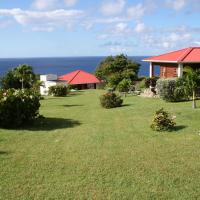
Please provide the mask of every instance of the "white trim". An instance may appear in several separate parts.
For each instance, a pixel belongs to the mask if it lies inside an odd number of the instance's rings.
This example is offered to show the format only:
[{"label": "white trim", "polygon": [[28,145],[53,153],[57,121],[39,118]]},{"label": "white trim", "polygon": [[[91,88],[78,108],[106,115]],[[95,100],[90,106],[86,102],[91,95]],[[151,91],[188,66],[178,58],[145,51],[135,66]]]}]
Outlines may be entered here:
[{"label": "white trim", "polygon": [[195,61],[191,62],[187,61],[186,62],[182,61],[169,61],[155,60],[142,60],[142,61],[147,62],[151,62],[155,63],[153,62],[158,63],[156,62],[161,63],[189,63],[187,64],[192,63],[200,63],[200,61]]},{"label": "white trim", "polygon": [[143,60],[141,61],[148,62],[154,62],[157,63],[155,62],[164,63],[179,63],[176,61],[168,61],[154,60]]},{"label": "white trim", "polygon": [[152,78],[153,76],[153,66],[152,62],[150,62],[149,71],[149,77]]},{"label": "white trim", "polygon": [[182,77],[183,73],[183,65],[184,64],[180,63],[178,65],[178,74],[177,74],[179,78]]}]

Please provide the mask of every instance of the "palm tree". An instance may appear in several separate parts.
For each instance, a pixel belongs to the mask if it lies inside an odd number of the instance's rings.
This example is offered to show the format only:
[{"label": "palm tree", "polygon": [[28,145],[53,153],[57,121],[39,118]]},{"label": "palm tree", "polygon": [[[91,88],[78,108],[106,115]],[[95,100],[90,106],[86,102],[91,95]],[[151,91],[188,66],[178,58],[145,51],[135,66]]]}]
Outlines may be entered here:
[{"label": "palm tree", "polygon": [[32,76],[34,76],[33,70],[31,66],[27,65],[23,64],[25,65],[19,65],[15,70],[15,74],[18,79],[19,77],[19,79],[21,83],[21,88],[24,89],[25,83],[31,86],[33,81],[36,78]]},{"label": "palm tree", "polygon": [[196,107],[196,93],[197,89],[200,85],[200,71],[198,70],[194,70],[193,68],[189,67],[185,67],[184,71],[184,75],[183,78],[186,84],[187,90],[191,92],[190,93],[192,96],[192,108],[195,109]]}]

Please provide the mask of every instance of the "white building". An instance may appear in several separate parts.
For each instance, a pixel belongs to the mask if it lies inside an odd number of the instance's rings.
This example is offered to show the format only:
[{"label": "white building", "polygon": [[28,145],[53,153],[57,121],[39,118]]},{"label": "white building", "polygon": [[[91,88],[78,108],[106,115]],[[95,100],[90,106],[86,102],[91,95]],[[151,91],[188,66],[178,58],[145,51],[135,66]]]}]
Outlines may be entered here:
[{"label": "white building", "polygon": [[48,95],[49,87],[59,85],[67,85],[67,83],[62,81],[58,80],[58,76],[54,74],[49,74],[47,75],[40,75],[40,80],[42,83],[42,85],[40,87],[40,94],[43,95]]}]

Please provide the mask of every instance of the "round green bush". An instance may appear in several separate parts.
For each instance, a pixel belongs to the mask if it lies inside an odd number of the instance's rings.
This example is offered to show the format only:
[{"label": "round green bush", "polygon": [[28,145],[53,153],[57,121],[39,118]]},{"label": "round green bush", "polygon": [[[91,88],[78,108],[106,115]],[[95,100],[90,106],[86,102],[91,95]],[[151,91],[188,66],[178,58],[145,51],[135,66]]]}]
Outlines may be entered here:
[{"label": "round green bush", "polygon": [[55,85],[57,86],[53,86],[49,87],[49,89],[48,94],[53,96],[60,97],[66,96],[68,93],[68,87],[64,85]]},{"label": "round green bush", "polygon": [[105,94],[103,94],[100,98],[100,102],[102,106],[103,107],[108,109],[122,106],[123,101],[120,96],[116,95],[115,93],[109,92]]},{"label": "round green bush", "polygon": [[174,129],[176,123],[175,123],[173,119],[169,117],[169,113],[163,110],[165,109],[162,108],[157,111],[156,112],[156,113],[154,117],[152,125],[151,123],[151,128],[155,131],[169,131],[173,129]]},{"label": "round green bush", "polygon": [[15,127],[19,127],[28,123],[29,123],[35,119],[39,116],[40,99],[40,95],[29,89],[21,90],[8,89],[10,90],[1,90],[0,93],[0,127],[11,128]]}]

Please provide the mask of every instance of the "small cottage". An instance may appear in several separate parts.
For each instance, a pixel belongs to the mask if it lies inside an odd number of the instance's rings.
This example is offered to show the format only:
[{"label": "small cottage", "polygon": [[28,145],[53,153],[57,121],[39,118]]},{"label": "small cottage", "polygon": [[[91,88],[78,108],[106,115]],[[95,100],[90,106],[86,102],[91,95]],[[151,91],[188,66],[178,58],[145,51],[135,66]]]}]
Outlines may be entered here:
[{"label": "small cottage", "polygon": [[50,74],[46,75],[42,75],[40,76],[40,80],[42,83],[42,85],[40,87],[40,94],[43,95],[48,95],[49,87],[59,85],[67,85],[66,82],[65,82],[58,80],[58,76],[54,74]]},{"label": "small cottage", "polygon": [[82,70],[77,70],[72,72],[59,77],[58,79],[61,81],[63,81],[70,85],[74,86],[75,88],[79,90],[86,89],[96,89],[97,87],[101,82],[95,75],[89,73]]}]

